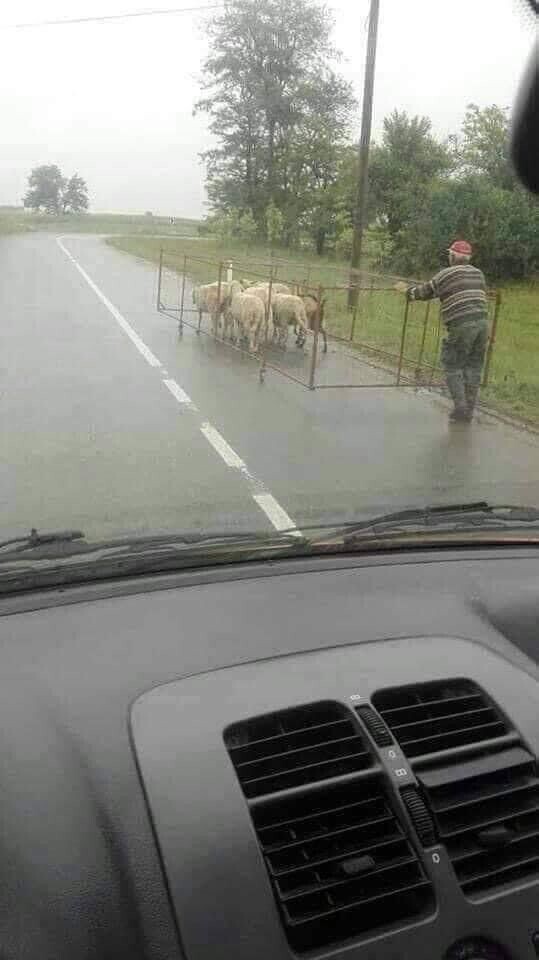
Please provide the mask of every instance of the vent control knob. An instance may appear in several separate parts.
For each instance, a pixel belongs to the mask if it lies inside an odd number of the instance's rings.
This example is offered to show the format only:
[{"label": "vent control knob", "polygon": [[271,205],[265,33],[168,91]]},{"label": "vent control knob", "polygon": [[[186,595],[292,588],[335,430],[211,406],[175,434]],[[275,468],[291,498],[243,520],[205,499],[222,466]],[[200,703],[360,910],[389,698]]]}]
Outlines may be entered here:
[{"label": "vent control knob", "polygon": [[436,834],[434,822],[428,809],[417,787],[415,786],[408,786],[401,789],[400,793],[418,836],[423,846],[428,847],[433,846],[436,842]]},{"label": "vent control knob", "polygon": [[377,745],[383,747],[391,746],[394,741],[385,723],[375,710],[369,706],[360,706],[356,711],[367,728],[372,738]]}]

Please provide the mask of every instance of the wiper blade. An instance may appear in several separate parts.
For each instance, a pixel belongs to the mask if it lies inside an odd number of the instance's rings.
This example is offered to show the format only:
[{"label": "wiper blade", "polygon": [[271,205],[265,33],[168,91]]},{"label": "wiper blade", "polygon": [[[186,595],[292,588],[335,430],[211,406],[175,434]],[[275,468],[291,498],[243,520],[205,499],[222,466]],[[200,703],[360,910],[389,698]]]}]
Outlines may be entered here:
[{"label": "wiper blade", "polygon": [[344,544],[352,544],[377,537],[411,533],[426,533],[444,529],[448,531],[507,529],[515,529],[539,525],[539,508],[514,505],[492,505],[484,501],[408,509],[385,514],[359,522],[352,522],[333,529],[332,533],[316,540],[317,544],[327,540],[342,539]]},{"label": "wiper blade", "polygon": [[0,550],[10,546],[15,546],[16,553],[46,544],[57,543],[66,543],[84,538],[84,532],[77,530],[68,530],[39,533],[36,528],[32,528],[30,534],[9,539],[0,542]]}]

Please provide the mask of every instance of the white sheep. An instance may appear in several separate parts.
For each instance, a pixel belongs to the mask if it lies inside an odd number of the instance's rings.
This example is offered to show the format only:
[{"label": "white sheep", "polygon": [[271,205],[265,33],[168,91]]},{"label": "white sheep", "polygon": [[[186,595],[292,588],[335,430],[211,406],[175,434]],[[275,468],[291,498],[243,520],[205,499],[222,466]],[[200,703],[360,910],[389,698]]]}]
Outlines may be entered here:
[{"label": "white sheep", "polygon": [[288,336],[288,326],[293,326],[296,333],[296,343],[300,348],[305,343],[307,331],[307,316],[305,306],[301,297],[290,294],[278,293],[272,299],[274,334],[280,346],[285,347]]},{"label": "white sheep", "polygon": [[223,306],[230,292],[230,285],[227,281],[222,281],[219,296],[219,286],[218,282],[209,283],[193,288],[192,296],[194,304],[199,314],[199,321],[202,317],[202,313],[208,313],[211,318],[213,332],[216,336],[219,331],[219,321]]},{"label": "white sheep", "polygon": [[256,352],[260,331],[264,322],[265,312],[264,303],[260,297],[251,293],[243,292],[241,285],[238,281],[231,281],[229,295],[225,303],[225,325],[226,329],[231,323],[237,337],[245,339],[251,352]]}]

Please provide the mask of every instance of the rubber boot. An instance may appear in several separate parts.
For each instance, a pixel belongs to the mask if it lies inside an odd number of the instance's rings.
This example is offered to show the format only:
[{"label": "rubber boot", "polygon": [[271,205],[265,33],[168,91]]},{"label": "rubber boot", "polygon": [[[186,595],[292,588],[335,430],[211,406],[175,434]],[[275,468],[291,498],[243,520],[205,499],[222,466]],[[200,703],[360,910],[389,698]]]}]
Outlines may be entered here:
[{"label": "rubber boot", "polygon": [[465,389],[464,378],[461,370],[445,374],[448,389],[454,404],[454,409],[449,416],[450,422],[466,422],[469,420],[466,394]]},{"label": "rubber boot", "polygon": [[480,384],[480,378],[475,371],[465,370],[464,373],[465,387],[466,407],[469,419],[472,419],[477,400]]}]

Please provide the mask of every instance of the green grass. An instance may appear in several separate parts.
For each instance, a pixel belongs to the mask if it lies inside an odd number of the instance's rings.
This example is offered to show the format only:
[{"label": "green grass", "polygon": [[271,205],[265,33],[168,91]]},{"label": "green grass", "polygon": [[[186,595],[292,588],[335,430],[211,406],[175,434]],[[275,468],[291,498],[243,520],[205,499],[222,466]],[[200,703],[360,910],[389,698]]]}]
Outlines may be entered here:
[{"label": "green grass", "polygon": [[198,221],[177,217],[175,224],[171,226],[167,217],[147,217],[143,215],[105,214],[74,214],[62,216],[28,213],[21,208],[11,207],[0,207],[0,234],[36,231],[46,231],[66,233],[72,232],[114,234],[146,234],[167,234],[171,236],[193,235],[197,233]]},{"label": "green grass", "polygon": [[[380,351],[380,364],[395,367],[400,348],[405,304],[405,297],[392,289],[393,278],[388,278],[386,288],[377,288],[378,280],[370,290],[370,278],[364,277],[368,289],[361,292],[355,320],[347,308],[346,280],[348,273],[346,265],[305,251],[276,250],[273,257],[278,279],[291,282],[305,282],[313,289],[322,284],[326,300],[325,324],[329,333],[343,338],[360,351]],[[505,285],[501,288],[501,300],[496,341],[492,356],[489,384],[483,391],[483,401],[505,414],[539,424],[539,284],[531,282]],[[198,283],[217,279],[219,261],[234,260],[234,276],[251,279],[268,278],[270,256],[266,247],[253,245],[247,251],[244,245],[227,243],[224,247],[216,238],[202,237],[198,240],[166,239],[119,236],[106,240],[115,248],[157,263],[162,247],[167,268],[163,281],[164,297],[178,298],[177,274],[183,270],[183,257],[187,255],[187,274]],[[423,361],[420,382],[429,383],[431,376],[430,364],[438,368],[432,374],[434,383],[441,382],[442,374],[438,365],[441,335],[438,304],[414,303],[409,306],[404,349],[403,374],[413,378],[421,356]],[[493,298],[490,302],[491,318],[494,310]]]}]

